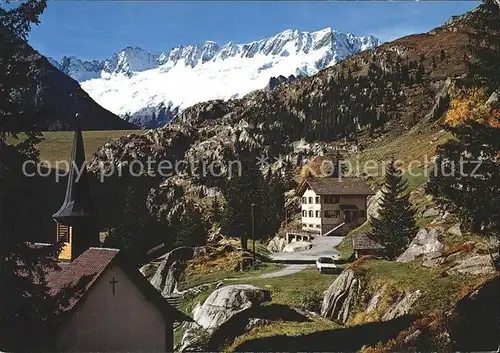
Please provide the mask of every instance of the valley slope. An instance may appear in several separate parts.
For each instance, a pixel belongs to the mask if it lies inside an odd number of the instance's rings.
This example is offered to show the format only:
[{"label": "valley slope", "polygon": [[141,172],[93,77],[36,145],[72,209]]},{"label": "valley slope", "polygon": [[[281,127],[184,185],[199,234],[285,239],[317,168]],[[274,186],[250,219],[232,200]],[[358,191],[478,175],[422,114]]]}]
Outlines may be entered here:
[{"label": "valley slope", "polygon": [[40,54],[24,41],[17,39],[13,45],[18,47],[17,51],[19,56],[18,60],[25,66],[30,68],[29,75],[29,81],[37,95],[33,99],[37,112],[37,127],[41,130],[69,130],[74,128],[74,117],[77,112],[85,117],[82,121],[82,128],[86,130],[121,130],[136,129],[135,125],[121,119],[95,102],[80,86],[76,81],[64,74],[53,66],[50,61]]}]

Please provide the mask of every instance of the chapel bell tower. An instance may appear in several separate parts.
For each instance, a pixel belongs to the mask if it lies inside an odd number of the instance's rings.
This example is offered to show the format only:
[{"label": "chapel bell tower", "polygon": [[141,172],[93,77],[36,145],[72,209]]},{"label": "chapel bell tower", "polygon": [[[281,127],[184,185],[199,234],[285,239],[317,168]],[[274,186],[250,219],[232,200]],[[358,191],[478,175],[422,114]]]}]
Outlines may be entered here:
[{"label": "chapel bell tower", "polygon": [[80,116],[76,113],[75,120],[75,130],[72,153],[65,198],[63,203],[59,210],[52,216],[56,223],[56,231],[57,241],[64,241],[64,248],[59,256],[59,260],[67,260],[72,261],[90,247],[100,247],[99,233],[96,224],[96,216],[90,194],[89,181],[85,161],[85,154],[82,134],[80,126]]}]

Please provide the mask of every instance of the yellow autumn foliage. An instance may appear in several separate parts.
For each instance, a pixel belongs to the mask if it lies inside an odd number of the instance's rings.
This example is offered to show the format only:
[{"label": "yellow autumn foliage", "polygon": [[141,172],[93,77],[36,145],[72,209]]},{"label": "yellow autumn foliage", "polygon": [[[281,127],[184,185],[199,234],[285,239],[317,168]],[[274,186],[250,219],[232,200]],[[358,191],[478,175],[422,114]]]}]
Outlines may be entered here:
[{"label": "yellow autumn foliage", "polygon": [[498,109],[492,109],[485,104],[488,99],[487,91],[483,88],[474,88],[466,90],[462,89],[455,93],[454,97],[450,103],[450,107],[445,117],[445,123],[452,126],[456,126],[461,124],[465,121],[470,119],[496,127],[500,127],[499,116],[500,118],[500,113]]}]

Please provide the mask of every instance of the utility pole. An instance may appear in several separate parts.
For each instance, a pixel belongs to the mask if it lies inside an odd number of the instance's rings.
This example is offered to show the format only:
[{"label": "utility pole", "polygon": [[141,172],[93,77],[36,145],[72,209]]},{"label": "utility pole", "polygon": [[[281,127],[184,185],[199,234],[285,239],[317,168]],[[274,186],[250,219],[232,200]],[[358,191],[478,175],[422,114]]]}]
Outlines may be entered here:
[{"label": "utility pole", "polygon": [[285,231],[287,234],[288,230],[288,217],[287,213],[286,202],[285,203],[284,211],[285,215]]},{"label": "utility pole", "polygon": [[253,203],[251,204],[252,216],[252,233],[253,251],[253,267],[255,268],[256,263],[255,246],[255,219],[254,210],[255,204]]}]

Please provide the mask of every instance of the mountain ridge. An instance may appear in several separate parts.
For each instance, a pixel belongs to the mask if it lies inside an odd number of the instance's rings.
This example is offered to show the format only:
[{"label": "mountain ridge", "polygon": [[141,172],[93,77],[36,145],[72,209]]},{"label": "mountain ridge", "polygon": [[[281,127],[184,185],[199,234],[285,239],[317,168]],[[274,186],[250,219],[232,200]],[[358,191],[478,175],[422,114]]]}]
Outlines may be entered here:
[{"label": "mountain ridge", "polygon": [[372,36],[358,37],[350,33],[345,34],[328,27],[320,31],[308,32],[296,30],[286,30],[271,37],[242,44],[228,43],[221,45],[213,41],[205,41],[204,43],[178,46],[169,51],[155,54],[139,47],[128,47],[102,61],[84,61],[74,57],[64,57],[58,67],[61,71],[78,81],[86,92],[102,106],[125,119],[133,122],[142,127],[159,127],[171,120],[178,112],[197,103],[214,99],[228,100],[241,97],[255,90],[264,89],[272,77],[285,76],[303,76],[312,75],[358,52],[373,48],[379,45],[379,40]]}]

